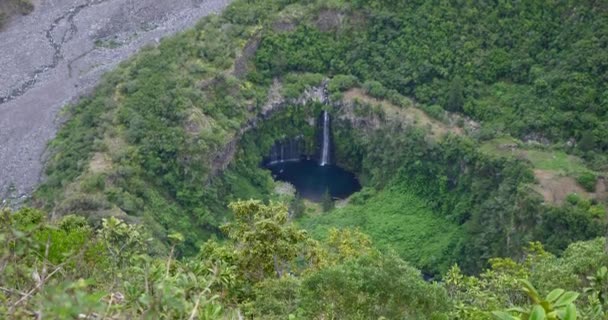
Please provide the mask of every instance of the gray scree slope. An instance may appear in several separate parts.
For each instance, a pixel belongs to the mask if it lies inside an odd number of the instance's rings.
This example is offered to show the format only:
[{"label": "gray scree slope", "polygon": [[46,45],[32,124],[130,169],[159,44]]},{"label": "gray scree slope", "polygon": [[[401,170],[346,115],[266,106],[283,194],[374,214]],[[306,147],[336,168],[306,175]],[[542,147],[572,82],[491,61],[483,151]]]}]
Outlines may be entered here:
[{"label": "gray scree slope", "polygon": [[40,180],[43,167],[42,158],[48,142],[55,135],[58,125],[57,115],[63,106],[91,90],[102,74],[133,54],[145,44],[157,42],[162,37],[192,26],[201,18],[212,13],[218,13],[228,5],[231,0],[37,0],[35,11],[30,15],[13,20],[0,34],[0,199],[19,198],[30,194]]}]

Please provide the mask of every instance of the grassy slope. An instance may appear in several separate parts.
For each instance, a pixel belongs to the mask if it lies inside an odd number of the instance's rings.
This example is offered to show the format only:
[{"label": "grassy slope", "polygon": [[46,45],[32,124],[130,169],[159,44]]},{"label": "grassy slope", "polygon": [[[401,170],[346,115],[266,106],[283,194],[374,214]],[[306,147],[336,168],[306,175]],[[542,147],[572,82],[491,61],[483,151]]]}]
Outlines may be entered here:
[{"label": "grassy slope", "polygon": [[585,172],[590,171],[583,163],[581,159],[575,156],[569,155],[562,151],[547,152],[539,150],[527,150],[527,157],[533,164],[538,169],[548,170],[562,172],[566,174],[579,174]]},{"label": "grassy slope", "polygon": [[590,182],[591,186],[598,184],[596,177],[606,176],[608,172],[592,170],[580,157],[568,154],[564,151],[547,148],[540,148],[524,144],[520,140],[505,136],[486,141],[480,146],[480,150],[487,155],[498,157],[513,157],[529,161],[533,169],[538,184],[534,187],[543,197],[546,203],[559,204],[563,203],[569,194],[577,194],[585,198],[598,200],[605,199],[606,195],[603,191],[599,190],[597,194],[589,193],[594,191],[582,185],[579,179],[583,176],[589,176],[597,182]]},{"label": "grassy slope", "polygon": [[593,172],[585,164],[581,158],[571,155],[559,150],[551,150],[535,149],[524,146],[522,142],[516,139],[509,137],[500,137],[484,142],[480,148],[485,153],[490,155],[510,157],[513,156],[523,158],[529,160],[536,169],[552,171],[561,174],[574,176],[586,172]]},{"label": "grassy slope", "polygon": [[336,209],[330,213],[306,217],[300,221],[301,225],[307,229],[317,238],[323,238],[331,228],[357,227],[370,236],[376,245],[383,249],[393,249],[403,258],[426,271],[444,271],[448,266],[448,262],[455,246],[463,234],[461,229],[456,224],[451,224],[431,211],[424,200],[408,192],[407,188],[392,187],[381,191],[369,198],[362,204],[351,204],[343,208]]}]

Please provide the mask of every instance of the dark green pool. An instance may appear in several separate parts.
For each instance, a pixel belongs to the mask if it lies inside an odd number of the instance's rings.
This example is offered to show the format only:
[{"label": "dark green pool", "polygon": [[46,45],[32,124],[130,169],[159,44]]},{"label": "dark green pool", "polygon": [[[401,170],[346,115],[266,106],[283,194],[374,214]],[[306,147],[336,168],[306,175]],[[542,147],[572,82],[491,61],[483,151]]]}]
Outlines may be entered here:
[{"label": "dark green pool", "polygon": [[300,160],[298,161],[289,161],[270,164],[264,166],[272,172],[273,176],[276,180],[288,182],[292,184],[300,195],[305,198],[314,201],[319,201],[327,189],[333,197],[341,199],[345,198],[361,189],[360,184],[354,174],[343,169],[337,166],[331,165],[320,166],[317,161],[309,160]]}]

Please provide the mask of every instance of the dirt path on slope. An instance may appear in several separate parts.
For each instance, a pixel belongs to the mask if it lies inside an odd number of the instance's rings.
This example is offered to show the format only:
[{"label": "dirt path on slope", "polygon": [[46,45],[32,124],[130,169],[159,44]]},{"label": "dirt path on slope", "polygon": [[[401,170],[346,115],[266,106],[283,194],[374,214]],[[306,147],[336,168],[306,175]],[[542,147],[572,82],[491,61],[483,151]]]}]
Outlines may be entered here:
[{"label": "dirt path on slope", "polygon": [[160,38],[192,26],[203,16],[219,12],[229,4],[230,0],[36,0],[35,9],[30,15],[13,19],[0,34],[0,200],[9,197],[14,198],[29,194],[40,180],[42,169],[42,157],[48,141],[56,134],[58,124],[56,118],[61,107],[91,90],[102,74],[133,54],[144,45],[157,42]]}]

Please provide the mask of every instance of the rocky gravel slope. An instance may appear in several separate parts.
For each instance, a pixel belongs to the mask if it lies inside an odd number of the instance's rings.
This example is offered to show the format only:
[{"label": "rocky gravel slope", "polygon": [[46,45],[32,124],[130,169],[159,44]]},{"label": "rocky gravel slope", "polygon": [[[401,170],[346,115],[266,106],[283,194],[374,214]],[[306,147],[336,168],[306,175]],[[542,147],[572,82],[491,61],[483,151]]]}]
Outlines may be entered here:
[{"label": "rocky gravel slope", "polygon": [[0,199],[20,198],[29,194],[40,180],[43,167],[42,158],[48,142],[55,134],[58,126],[57,116],[62,106],[90,90],[97,82],[102,74],[134,53],[145,44],[157,42],[160,38],[194,25],[201,17],[220,12],[231,0],[40,0],[35,2],[36,8],[30,15],[14,19],[0,34]]}]

